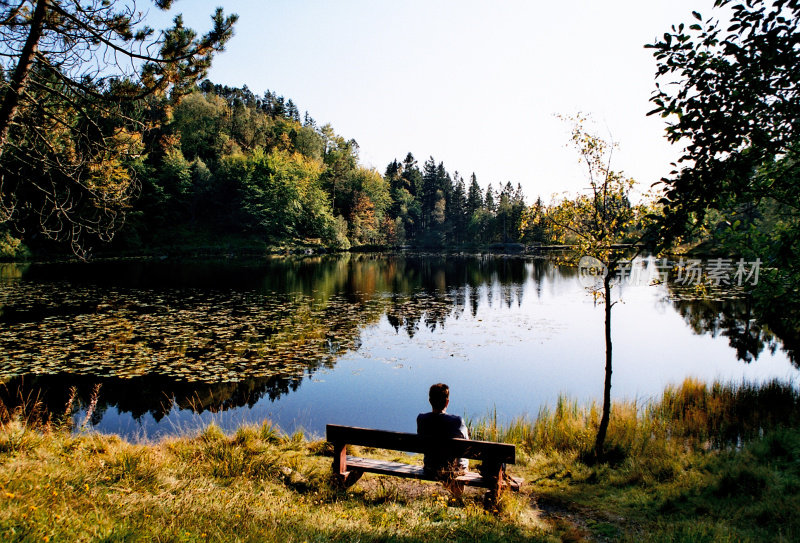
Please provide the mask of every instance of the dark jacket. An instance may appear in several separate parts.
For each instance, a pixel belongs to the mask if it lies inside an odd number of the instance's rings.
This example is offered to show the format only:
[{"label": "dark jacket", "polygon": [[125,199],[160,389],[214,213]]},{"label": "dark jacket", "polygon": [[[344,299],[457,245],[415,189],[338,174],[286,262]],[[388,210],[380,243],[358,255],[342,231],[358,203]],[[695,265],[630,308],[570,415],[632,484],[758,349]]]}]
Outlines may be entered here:
[{"label": "dark jacket", "polygon": [[[417,433],[422,436],[434,438],[469,438],[467,429],[463,419],[459,416],[443,413],[428,412],[419,414],[417,418]],[[452,469],[453,462],[458,461],[460,468],[466,470],[468,466],[468,461],[429,451],[424,457],[424,468],[431,473],[437,473],[446,468]]]}]

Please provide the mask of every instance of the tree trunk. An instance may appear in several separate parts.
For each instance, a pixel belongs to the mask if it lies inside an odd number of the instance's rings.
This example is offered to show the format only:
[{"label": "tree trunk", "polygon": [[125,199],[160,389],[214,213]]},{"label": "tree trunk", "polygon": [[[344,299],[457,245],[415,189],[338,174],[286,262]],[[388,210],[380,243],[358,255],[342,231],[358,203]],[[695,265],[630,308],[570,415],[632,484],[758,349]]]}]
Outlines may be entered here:
[{"label": "tree trunk", "polygon": [[29,33],[10,81],[9,86],[0,108],[0,159],[8,139],[11,124],[15,118],[21,95],[24,89],[38,49],[38,44],[43,32],[44,23],[49,0],[38,0],[31,20]]},{"label": "tree trunk", "polygon": [[606,359],[603,405],[603,409],[600,423],[595,443],[595,456],[599,461],[602,457],[603,449],[610,418],[611,402],[612,351],[611,332],[611,290],[612,270],[609,268],[604,281],[605,321],[605,361]]}]

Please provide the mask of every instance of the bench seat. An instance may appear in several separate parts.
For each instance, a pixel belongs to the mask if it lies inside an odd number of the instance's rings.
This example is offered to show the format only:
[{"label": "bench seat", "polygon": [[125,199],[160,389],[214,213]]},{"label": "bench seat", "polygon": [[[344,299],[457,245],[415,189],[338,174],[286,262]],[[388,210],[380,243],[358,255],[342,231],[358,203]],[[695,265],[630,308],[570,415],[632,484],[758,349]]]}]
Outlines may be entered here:
[{"label": "bench seat", "polygon": [[[358,457],[347,455],[347,469],[372,473],[423,480],[435,480],[422,466],[382,460]],[[489,488],[494,484],[485,478],[478,472],[471,471],[453,478],[457,482],[469,486]],[[509,477],[508,485],[513,490],[518,490],[520,485],[525,481],[521,478],[515,477]]]}]

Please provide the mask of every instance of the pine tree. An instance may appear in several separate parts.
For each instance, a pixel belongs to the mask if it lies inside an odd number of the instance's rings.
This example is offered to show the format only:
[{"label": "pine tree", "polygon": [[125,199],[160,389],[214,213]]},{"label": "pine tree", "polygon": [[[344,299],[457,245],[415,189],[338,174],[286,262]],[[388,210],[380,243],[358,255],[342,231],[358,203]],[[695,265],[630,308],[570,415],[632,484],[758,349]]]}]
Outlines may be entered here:
[{"label": "pine tree", "polygon": [[466,209],[468,217],[471,217],[473,214],[484,206],[483,196],[482,196],[480,187],[477,181],[475,173],[472,173],[471,178],[467,199]]},{"label": "pine tree", "polygon": [[524,212],[526,207],[524,199],[524,194],[521,186],[518,182],[517,187],[511,200],[511,222],[513,230],[513,238],[515,242],[520,240],[521,236],[521,230]]},{"label": "pine tree", "polygon": [[422,175],[417,165],[417,162],[412,153],[409,152],[403,162],[402,167],[402,176],[405,181],[405,187],[412,196],[416,197],[420,192],[422,184]]},{"label": "pine tree", "polygon": [[300,121],[299,111],[292,99],[289,99],[286,104],[286,116],[290,119],[295,121],[299,123]]},{"label": "pine tree", "polygon": [[433,211],[436,204],[436,195],[438,186],[437,167],[432,155],[424,164],[422,174],[422,190],[419,198],[422,212],[422,232],[427,233],[431,228]]},{"label": "pine tree", "polygon": [[486,194],[484,200],[484,207],[489,213],[493,214],[496,212],[496,208],[494,192],[492,188],[492,184],[490,183],[487,188]]},{"label": "pine tree", "polygon": [[467,215],[466,210],[467,206],[466,191],[463,178],[455,171],[453,179],[453,189],[447,216],[449,225],[449,240],[457,245],[464,243],[464,235],[467,223]]},{"label": "pine tree", "polygon": [[512,196],[513,188],[509,181],[501,191],[498,199],[496,219],[496,226],[497,230],[495,233],[496,237],[504,243],[510,242],[509,235],[509,229],[513,229],[511,218],[512,206],[511,200]]},{"label": "pine tree", "polygon": [[387,165],[384,175],[384,177],[387,181],[389,183],[390,189],[395,190],[401,188],[404,181],[401,176],[402,172],[402,164],[395,159]]},{"label": "pine tree", "polygon": [[431,229],[433,235],[431,240],[438,244],[443,245],[446,241],[448,233],[447,214],[449,211],[450,201],[452,194],[452,179],[441,161],[436,168],[436,177],[434,201]]},{"label": "pine tree", "polygon": [[273,117],[286,117],[286,107],[285,100],[283,96],[276,96],[273,101],[271,111]]}]

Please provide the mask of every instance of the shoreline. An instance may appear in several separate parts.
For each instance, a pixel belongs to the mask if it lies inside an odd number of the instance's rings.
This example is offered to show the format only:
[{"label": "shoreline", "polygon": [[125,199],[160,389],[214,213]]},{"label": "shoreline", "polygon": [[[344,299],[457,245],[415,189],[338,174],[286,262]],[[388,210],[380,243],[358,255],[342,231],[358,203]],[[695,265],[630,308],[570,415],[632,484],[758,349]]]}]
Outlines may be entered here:
[{"label": "shoreline", "polygon": [[[590,462],[581,454],[592,437],[593,408],[566,399],[528,423],[521,420],[501,427],[488,418],[473,424],[474,438],[516,443],[518,460],[508,471],[527,480],[519,494],[505,495],[497,512],[482,509],[482,492],[467,492],[462,502],[452,500],[438,483],[414,482],[368,474],[346,492],[330,486],[331,448],[322,440],[311,441],[299,432],[286,436],[268,422],[225,434],[212,425],[193,436],[177,436],[154,443],[135,443],[89,431],[72,434],[52,420],[49,426],[36,423],[31,412],[6,413],[0,422],[0,537],[10,541],[134,540],[207,541],[421,541],[425,540],[518,541],[698,541],[772,541],[778,533],[788,542],[800,536],[800,521],[795,513],[800,503],[800,392],[774,383],[760,386],[710,384],[690,381],[665,390],[660,400],[641,411],[630,402],[617,403],[612,414],[607,458],[601,463]],[[397,461],[398,453],[360,448],[357,454]],[[401,461],[420,463],[418,455],[403,457]],[[749,437],[736,438],[733,427]]]}]

